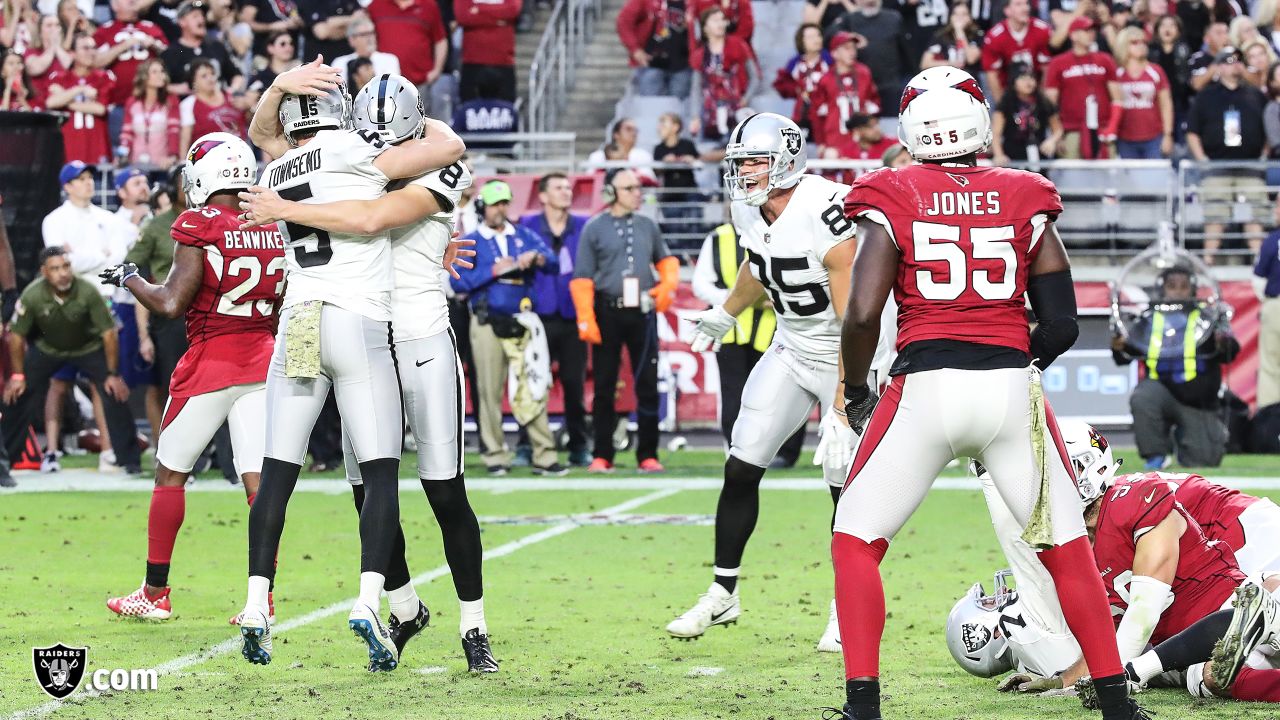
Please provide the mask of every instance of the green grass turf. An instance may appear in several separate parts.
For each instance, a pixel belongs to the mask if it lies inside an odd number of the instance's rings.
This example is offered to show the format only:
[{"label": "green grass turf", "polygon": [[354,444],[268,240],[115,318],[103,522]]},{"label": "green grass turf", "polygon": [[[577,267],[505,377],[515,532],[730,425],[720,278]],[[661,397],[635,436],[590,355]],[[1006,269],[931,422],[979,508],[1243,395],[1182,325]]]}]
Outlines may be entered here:
[{"label": "green grass turf", "polygon": [[[825,623],[832,582],[828,551],[829,498],[817,491],[765,491],[760,524],[746,555],[741,583],[744,613],[738,626],[711,629],[699,642],[683,643],[668,638],[661,627],[695,600],[709,582],[712,528],[689,526],[584,526],[486,563],[486,609],[501,673],[478,678],[466,675],[456,632],[457,608],[447,576],[418,588],[434,612],[433,626],[411,644],[399,671],[368,675],[364,648],[346,628],[344,612],[277,636],[275,661],[268,667],[249,666],[234,651],[161,678],[158,693],[124,693],[63,706],[52,717],[91,718],[558,718],[818,718],[818,707],[843,700],[840,657],[813,651]],[[42,704],[47,699],[32,679],[29,647],[61,643],[91,646],[89,668],[150,668],[236,636],[226,621],[244,599],[245,506],[238,493],[192,494],[174,559],[175,619],[163,624],[117,619],[104,608],[105,597],[134,590],[142,576],[148,491],[133,492],[10,495],[0,505],[0,592],[10,600],[0,618],[0,716]],[[884,647],[884,717],[989,719],[1090,718],[1072,698],[1010,697],[994,693],[992,681],[968,677],[951,662],[941,632],[946,613],[967,587],[1004,565],[978,492],[934,491],[892,547],[884,566],[890,613]],[[355,595],[358,566],[356,519],[348,496],[300,493],[293,499],[280,560],[277,607],[281,622]],[[649,491],[473,492],[475,510],[485,516],[578,512],[608,508]],[[1165,718],[1277,718],[1280,712],[1267,706],[1190,699],[1184,691],[1160,690],[1145,694],[1142,701]],[[423,497],[408,493],[403,504],[411,568],[420,573],[443,564],[438,531]],[[713,491],[681,491],[635,509],[639,513],[711,513],[717,498]],[[719,459],[693,452],[669,456],[681,474],[713,474]],[[487,548],[541,531],[544,526],[485,526]],[[694,668],[724,668],[716,677],[693,676]]]}]

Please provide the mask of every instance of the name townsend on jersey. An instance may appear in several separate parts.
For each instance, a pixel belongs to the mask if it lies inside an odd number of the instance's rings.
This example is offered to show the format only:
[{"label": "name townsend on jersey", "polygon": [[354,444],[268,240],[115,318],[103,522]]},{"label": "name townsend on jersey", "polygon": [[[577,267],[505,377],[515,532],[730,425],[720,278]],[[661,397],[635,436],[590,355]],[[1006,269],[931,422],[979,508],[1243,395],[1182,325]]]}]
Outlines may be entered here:
[{"label": "name townsend on jersey", "polygon": [[224,231],[224,248],[229,249],[260,250],[265,249],[278,249],[283,250],[285,246],[281,234],[278,230],[268,231],[237,231]]},{"label": "name townsend on jersey", "polygon": [[926,210],[926,216],[953,215],[998,215],[1001,210],[999,191],[974,191],[970,192],[932,192],[932,204]]},{"label": "name townsend on jersey", "polygon": [[320,148],[305,153],[271,169],[268,186],[276,187],[303,174],[319,170],[321,165]]}]

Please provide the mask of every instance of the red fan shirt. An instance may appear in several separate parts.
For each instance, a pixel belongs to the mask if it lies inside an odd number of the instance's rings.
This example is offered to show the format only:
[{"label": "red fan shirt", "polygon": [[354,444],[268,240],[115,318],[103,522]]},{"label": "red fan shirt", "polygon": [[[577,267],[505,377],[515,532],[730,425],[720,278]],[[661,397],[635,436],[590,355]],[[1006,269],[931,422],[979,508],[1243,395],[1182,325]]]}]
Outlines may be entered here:
[{"label": "red fan shirt", "polygon": [[985,71],[1000,72],[1002,85],[1007,87],[1010,81],[1009,73],[1014,65],[1026,65],[1039,76],[1050,61],[1050,40],[1052,36],[1052,29],[1049,24],[1037,18],[1031,18],[1027,27],[1020,33],[1014,33],[1007,20],[1002,21],[992,28],[985,36],[982,55],[982,66]]},{"label": "red fan shirt", "polygon": [[1155,63],[1147,63],[1146,68],[1134,77],[1123,68],[1117,68],[1114,78],[1120,87],[1122,113],[1117,135],[1120,140],[1137,142],[1150,140],[1163,135],[1163,124],[1158,101],[1160,93],[1170,87],[1167,77],[1162,68]]},{"label": "red fan shirt", "polygon": [[132,46],[118,57],[109,67],[117,79],[109,100],[109,104],[124,104],[131,96],[137,68],[143,62],[152,57],[158,57],[158,53],[141,43],[147,36],[167,43],[165,35],[159,27],[147,20],[125,23],[113,20],[99,28],[94,34],[94,39],[98,46],[99,52],[104,52],[123,42],[133,42]]},{"label": "red fan shirt", "polygon": [[1109,118],[1111,106],[1108,84],[1116,75],[1116,67],[1111,55],[1101,52],[1091,52],[1081,56],[1069,51],[1053,58],[1045,72],[1044,85],[1045,89],[1056,89],[1059,93],[1058,102],[1060,117],[1064,131],[1077,132],[1087,129],[1099,130],[1105,127]]},{"label": "red fan shirt", "polygon": [[839,73],[835,64],[819,81],[810,96],[810,120],[813,136],[812,141],[821,145],[830,143],[829,137],[834,133],[848,133],[846,123],[853,114],[875,115],[879,113],[881,102],[878,90],[869,67],[856,61],[850,73]]},{"label": "red fan shirt", "polygon": [[[108,160],[112,155],[108,137],[107,114],[100,115],[71,111],[67,108],[70,116],[61,127],[63,136],[66,162],[79,160],[89,164],[96,164]],[[72,70],[59,70],[50,74],[48,83],[51,93],[54,85],[65,90],[78,86],[92,87],[97,94],[92,100],[107,105],[116,79],[109,70],[93,69],[83,76],[79,75]],[[87,95],[80,100],[91,100]],[[47,104],[48,98],[47,94],[43,100]]]},{"label": "red fan shirt", "polygon": [[218,205],[184,211],[174,222],[170,233],[178,244],[204,249],[206,261],[200,286],[185,315],[189,347],[174,371],[169,394],[174,397],[189,397],[237,385],[264,382],[273,350],[277,311],[283,294],[285,273],[284,240],[275,224],[241,231],[236,211]]}]

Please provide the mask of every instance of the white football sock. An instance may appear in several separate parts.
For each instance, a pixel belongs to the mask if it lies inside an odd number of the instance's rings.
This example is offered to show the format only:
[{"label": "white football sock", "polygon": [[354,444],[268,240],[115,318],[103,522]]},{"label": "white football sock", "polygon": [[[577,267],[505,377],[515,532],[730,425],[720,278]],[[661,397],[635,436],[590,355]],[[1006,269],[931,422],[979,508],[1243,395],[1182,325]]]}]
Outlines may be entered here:
[{"label": "white football sock", "polygon": [[246,608],[261,611],[265,617],[269,614],[268,594],[270,590],[271,581],[268,578],[260,576],[249,576],[248,581],[248,589],[246,603]]},{"label": "white football sock", "polygon": [[1138,657],[1133,658],[1130,662],[1136,675],[1138,676],[1140,682],[1144,684],[1164,671],[1161,661],[1154,651],[1149,651]]},{"label": "white football sock", "polygon": [[474,628],[478,628],[480,633],[487,635],[487,627],[484,616],[483,599],[473,601],[459,601],[460,611],[460,634],[465,636],[468,631]]},{"label": "white football sock", "polygon": [[402,623],[409,622],[415,618],[420,604],[420,600],[412,583],[408,583],[401,587],[386,592],[391,613]]},{"label": "white football sock", "polygon": [[361,572],[360,577],[360,586],[358,602],[368,606],[375,614],[380,614],[380,603],[385,577],[382,573],[370,572]]}]

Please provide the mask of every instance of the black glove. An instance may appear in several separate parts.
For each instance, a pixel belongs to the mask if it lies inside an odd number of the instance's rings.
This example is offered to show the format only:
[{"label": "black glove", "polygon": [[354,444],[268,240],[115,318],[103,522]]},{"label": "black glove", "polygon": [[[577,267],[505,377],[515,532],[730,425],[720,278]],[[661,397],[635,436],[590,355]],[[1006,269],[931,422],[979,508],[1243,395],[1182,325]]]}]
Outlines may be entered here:
[{"label": "black glove", "polygon": [[118,287],[125,287],[125,280],[139,275],[137,264],[126,262],[108,268],[99,274],[102,284]]},{"label": "black glove", "polygon": [[845,400],[845,410],[849,425],[860,437],[864,431],[868,420],[878,400],[878,395],[866,385],[850,385],[846,383],[844,392]]},{"label": "black glove", "polygon": [[9,323],[12,319],[20,293],[16,288],[0,291],[0,322]]}]

